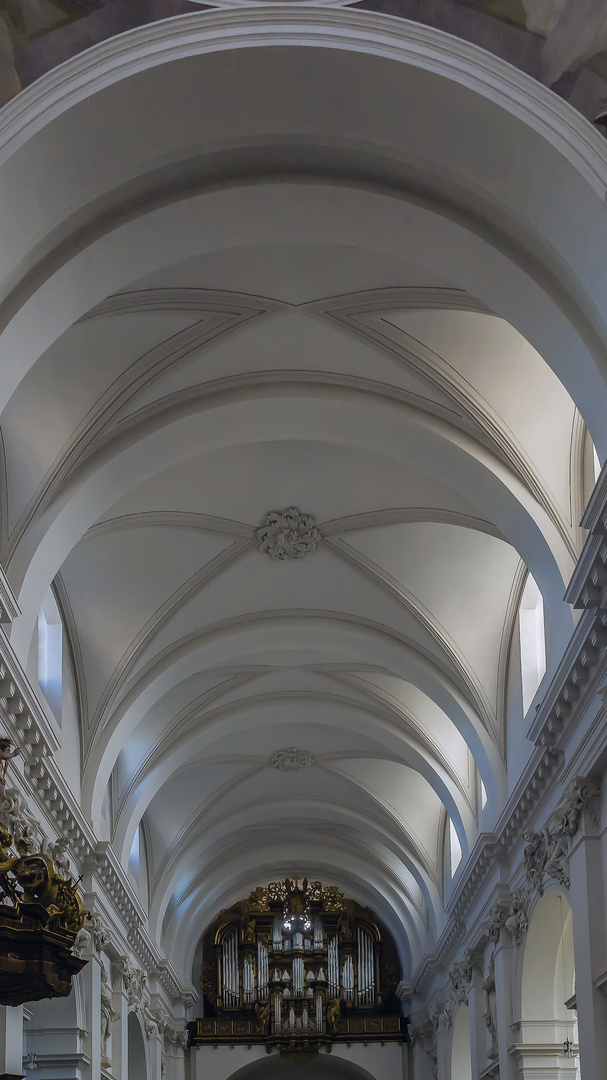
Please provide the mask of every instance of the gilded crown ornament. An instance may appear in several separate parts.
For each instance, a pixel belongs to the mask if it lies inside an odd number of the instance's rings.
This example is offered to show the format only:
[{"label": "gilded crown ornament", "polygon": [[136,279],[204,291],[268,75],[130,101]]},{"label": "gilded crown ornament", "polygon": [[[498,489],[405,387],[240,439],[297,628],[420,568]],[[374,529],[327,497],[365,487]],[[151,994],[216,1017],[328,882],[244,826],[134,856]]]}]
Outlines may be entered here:
[{"label": "gilded crown ornament", "polygon": [[257,529],[256,536],[259,543],[259,550],[278,560],[299,559],[316,550],[321,540],[321,535],[315,524],[315,518],[307,514],[303,514],[295,507],[289,507],[281,511],[272,511],[268,513],[264,524]]}]

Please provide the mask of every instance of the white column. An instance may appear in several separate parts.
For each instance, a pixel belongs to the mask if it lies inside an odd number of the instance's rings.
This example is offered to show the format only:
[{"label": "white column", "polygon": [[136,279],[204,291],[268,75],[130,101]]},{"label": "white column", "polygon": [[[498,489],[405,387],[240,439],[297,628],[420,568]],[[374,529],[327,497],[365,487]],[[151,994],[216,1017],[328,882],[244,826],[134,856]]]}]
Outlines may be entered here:
[{"label": "white column", "polygon": [[594,984],[607,970],[605,891],[603,857],[600,837],[580,835],[574,842],[569,859],[571,884],[569,895],[572,910],[577,1010],[581,1073],[584,1080],[604,1080],[607,1073],[607,996],[604,990],[597,989]]},{"label": "white column", "polygon": [[0,1079],[5,1078],[12,1080],[23,1076],[22,1064],[23,1056],[23,1005],[15,1007],[0,1006]]},{"label": "white column", "polygon": [[91,955],[89,961],[82,970],[80,976],[84,993],[86,1013],[86,1034],[83,1041],[83,1049],[91,1064],[84,1067],[83,1074],[88,1080],[98,1080],[101,1075],[101,963],[97,955]]}]

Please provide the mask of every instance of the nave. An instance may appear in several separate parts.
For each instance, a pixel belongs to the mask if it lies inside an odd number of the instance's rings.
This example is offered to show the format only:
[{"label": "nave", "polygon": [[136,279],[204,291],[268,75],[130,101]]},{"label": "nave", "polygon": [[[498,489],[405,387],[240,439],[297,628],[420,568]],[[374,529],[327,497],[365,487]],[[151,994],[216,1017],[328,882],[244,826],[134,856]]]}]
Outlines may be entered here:
[{"label": "nave", "polygon": [[4,19],[21,87],[0,109],[0,985],[0,1080],[270,1080],[285,1076],[387,1080],[603,1080],[607,1048],[607,731],[605,723],[607,620],[607,304],[607,142],[596,119],[604,83],[601,20],[591,3],[596,53],[579,43],[553,79],[554,25],[443,0],[440,27],[406,10],[370,10],[331,0],[159,5],[131,28],[110,20],[110,5],[56,8],[55,1]]}]

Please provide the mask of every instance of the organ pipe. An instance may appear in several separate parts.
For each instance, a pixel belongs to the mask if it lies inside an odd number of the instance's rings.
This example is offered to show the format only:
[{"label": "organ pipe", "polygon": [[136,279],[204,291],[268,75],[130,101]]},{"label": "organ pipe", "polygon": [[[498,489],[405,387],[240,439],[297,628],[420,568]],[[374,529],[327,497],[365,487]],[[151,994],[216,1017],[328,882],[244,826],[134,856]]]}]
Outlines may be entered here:
[{"label": "organ pipe", "polygon": [[251,960],[248,956],[244,958],[243,975],[243,995],[245,1004],[250,1004],[254,1001],[255,993],[255,989],[254,968]]},{"label": "organ pipe", "polygon": [[302,957],[296,957],[293,961],[293,991],[295,996],[303,996],[304,990],[304,962]]},{"label": "organ pipe", "polygon": [[335,998],[339,996],[340,989],[339,968],[338,944],[339,940],[337,934],[329,941],[328,960],[328,966],[329,996]]},{"label": "organ pipe", "polygon": [[372,940],[367,932],[360,925],[357,929],[358,947],[358,1000],[360,1004],[374,1004],[375,998],[374,953]]},{"label": "organ pipe", "polygon": [[269,971],[268,950],[264,943],[258,939],[258,961],[257,968],[258,972],[257,989],[257,996],[258,1000],[262,1000],[267,996],[269,979]]},{"label": "organ pipe", "polygon": [[346,956],[342,969],[342,975],[343,997],[345,1001],[352,1001],[354,997],[354,971],[352,957],[350,956]]},{"label": "organ pipe", "polygon": [[317,914],[314,917],[313,928],[314,950],[322,948],[323,940],[323,931],[321,919]]},{"label": "organ pipe", "polygon": [[222,996],[224,1007],[230,1008],[238,1007],[240,995],[239,990],[238,951],[238,945],[237,936],[235,931],[224,944],[223,949],[223,992]]},{"label": "organ pipe", "polygon": [[[384,968],[379,965],[386,955],[386,943],[370,911],[345,898],[333,887],[296,885],[289,881],[254,890],[250,897],[223,914],[214,933],[216,976],[204,974],[202,986],[209,998],[214,996],[219,1017],[224,1008],[235,1025],[229,1036],[236,1038],[241,1032],[254,1041],[303,1037],[315,1041],[342,1040],[351,1034],[350,1024],[356,1019],[355,1033],[384,1034],[388,1029],[383,1018],[377,1027],[378,1006],[385,1001]],[[389,939],[385,969],[393,965],[394,948]]]}]

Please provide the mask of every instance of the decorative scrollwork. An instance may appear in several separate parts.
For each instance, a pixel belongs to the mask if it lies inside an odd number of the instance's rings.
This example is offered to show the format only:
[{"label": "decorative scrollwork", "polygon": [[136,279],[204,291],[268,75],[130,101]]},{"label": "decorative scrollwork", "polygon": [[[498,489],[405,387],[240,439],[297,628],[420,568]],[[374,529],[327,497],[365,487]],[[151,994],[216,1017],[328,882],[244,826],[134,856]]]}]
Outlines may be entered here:
[{"label": "decorative scrollwork", "polygon": [[25,838],[19,841],[17,847],[18,855],[10,854],[13,838],[4,827],[0,826],[0,903],[7,903],[19,913],[24,908],[36,906],[37,912],[41,914],[45,925],[54,923],[75,937],[83,926],[85,914],[77,889],[71,878],[64,878],[58,874],[55,864],[50,856],[42,853],[28,854],[30,843]]},{"label": "decorative scrollwork", "polygon": [[576,836],[582,826],[582,816],[586,811],[596,828],[598,821],[595,811],[595,804],[600,795],[600,788],[589,778],[577,777],[565,790],[560,804],[554,812],[550,820],[541,832],[527,831],[523,834],[526,843],[524,855],[528,885],[542,894],[545,876],[551,877],[559,884],[566,888],[570,887],[569,864],[569,851],[572,838]]},{"label": "decorative scrollwork", "polygon": [[[70,877],[62,876],[52,858],[45,852],[30,853],[31,841],[23,836],[13,848],[13,836],[0,824],[0,1004],[14,1006],[48,997],[62,997],[70,994],[72,977],[87,963],[79,948],[84,944],[80,936],[86,915],[76,885]],[[79,945],[77,952],[72,951],[77,940]]]},{"label": "decorative scrollwork", "polygon": [[490,911],[489,919],[486,925],[486,932],[489,940],[496,944],[499,940],[502,930],[506,932],[515,944],[521,944],[527,929],[528,921],[525,906],[525,899],[523,893],[519,890],[514,890],[510,897],[506,900],[493,906]]},{"label": "decorative scrollwork", "polygon": [[449,970],[449,974],[452,986],[452,998],[455,1003],[460,1004],[467,1001],[473,972],[473,961],[469,950],[466,950],[461,960],[455,962]]},{"label": "decorative scrollwork", "polygon": [[256,534],[260,550],[277,560],[298,559],[317,549],[322,536],[315,526],[315,520],[313,516],[301,513],[296,507],[289,507],[281,511],[272,511],[268,513],[265,524],[258,528]]}]

